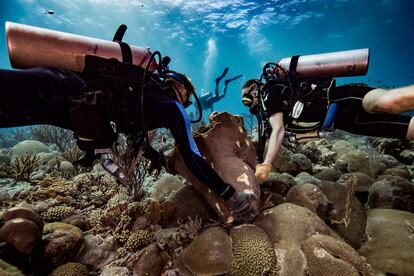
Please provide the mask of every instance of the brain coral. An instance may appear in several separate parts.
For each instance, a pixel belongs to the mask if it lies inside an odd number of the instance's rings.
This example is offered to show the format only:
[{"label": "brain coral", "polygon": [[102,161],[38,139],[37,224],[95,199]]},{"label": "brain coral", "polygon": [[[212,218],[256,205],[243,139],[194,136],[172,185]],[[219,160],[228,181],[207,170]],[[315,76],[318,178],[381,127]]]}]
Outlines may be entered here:
[{"label": "brain coral", "polygon": [[310,276],[328,275],[347,276],[360,276],[373,275],[373,272],[362,257],[349,245],[341,241],[326,235],[316,234],[306,240],[302,246],[302,249],[306,257],[308,266],[307,271]]},{"label": "brain coral", "polygon": [[88,269],[85,265],[78,263],[73,262],[69,262],[56,268],[51,274],[51,276],[87,276],[88,274]]},{"label": "brain coral", "polygon": [[246,224],[235,227],[229,232],[233,240],[233,247],[234,259],[232,269],[229,275],[237,276],[258,275],[278,275],[278,268],[275,254],[274,253],[272,244],[265,232],[260,228],[255,225]]},{"label": "brain coral", "polygon": [[191,242],[189,246],[183,251],[183,263],[188,270],[197,275],[220,275],[229,271],[231,268],[233,257],[231,246],[231,237],[220,227],[213,227],[205,230]]}]

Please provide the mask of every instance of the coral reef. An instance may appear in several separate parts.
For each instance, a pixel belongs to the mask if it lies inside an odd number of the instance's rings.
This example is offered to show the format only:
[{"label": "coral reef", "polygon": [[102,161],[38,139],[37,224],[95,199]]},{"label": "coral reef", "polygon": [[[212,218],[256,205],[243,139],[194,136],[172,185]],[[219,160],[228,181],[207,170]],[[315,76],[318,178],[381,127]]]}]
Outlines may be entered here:
[{"label": "coral reef", "polygon": [[231,229],[230,233],[233,243],[233,249],[234,259],[231,271],[230,271],[229,275],[235,276],[262,275],[278,275],[278,268],[275,255],[273,249],[273,245],[263,230],[255,225],[244,224]]},{"label": "coral reef", "polygon": [[79,263],[69,262],[58,267],[52,271],[51,276],[85,276],[89,275],[88,272],[88,268],[83,264]]},{"label": "coral reef", "polygon": [[183,260],[186,267],[193,273],[197,275],[219,275],[230,271],[233,259],[231,240],[230,236],[220,227],[214,227],[205,230],[189,245],[183,253]]},{"label": "coral reef", "polygon": [[42,213],[42,219],[47,222],[59,222],[63,220],[65,218],[74,214],[75,210],[73,207],[61,205],[60,206],[56,206],[49,209],[46,212]]},{"label": "coral reef", "polygon": [[[256,161],[255,146],[244,130],[241,117],[222,113],[212,113],[210,125],[198,130],[195,140],[206,159],[226,181],[238,190],[248,189],[261,196],[260,215],[250,224],[236,225],[225,203],[196,179],[186,167],[176,149],[172,150],[167,159],[170,170],[180,173],[189,181],[163,172],[160,176],[145,176],[145,181],[137,188],[143,192],[134,198],[131,188],[119,183],[98,165],[89,174],[75,170],[69,161],[74,161],[79,153],[75,147],[61,154],[54,145],[47,146],[36,141],[23,141],[11,149],[0,149],[0,163],[7,167],[0,182],[0,239],[2,243],[0,257],[21,271],[0,262],[0,274],[7,270],[18,275],[87,275],[189,275],[333,275],[414,275],[412,243],[414,235],[413,206],[414,184],[413,149],[410,143],[381,140],[381,148],[373,141],[341,133],[341,140],[322,139],[300,145],[285,143],[268,180],[259,187],[255,181],[254,172]],[[27,158],[31,154],[31,158],[38,158],[38,167],[26,176],[32,183],[11,179],[13,160]],[[173,148],[172,140],[160,138],[156,146],[160,148]],[[129,162],[130,173],[137,172]]]},{"label": "coral reef", "polygon": [[[244,130],[242,117],[231,115],[225,112],[221,113],[214,112],[209,116],[210,125],[197,132],[194,136],[194,138],[200,151],[206,159],[225,182],[231,184],[237,191],[250,191],[260,197],[260,190],[255,178],[253,168],[255,168],[256,160],[255,148],[252,142]],[[230,215],[230,211],[222,199],[217,197],[214,193],[207,188],[189,171],[177,150],[170,155],[168,167],[183,175],[205,199],[208,203],[219,215],[222,221],[227,222],[231,222],[235,219]]]},{"label": "coral reef", "polygon": [[154,235],[151,231],[138,229],[130,235],[127,241],[125,246],[128,251],[135,252],[149,245],[153,241]]}]

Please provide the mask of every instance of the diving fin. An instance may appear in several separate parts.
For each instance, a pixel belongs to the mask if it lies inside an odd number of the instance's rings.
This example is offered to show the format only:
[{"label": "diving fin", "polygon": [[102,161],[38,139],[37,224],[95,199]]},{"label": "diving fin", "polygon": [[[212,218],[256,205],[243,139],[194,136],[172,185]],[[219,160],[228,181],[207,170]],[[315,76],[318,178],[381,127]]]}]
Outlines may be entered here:
[{"label": "diving fin", "polygon": [[218,85],[222,78],[223,79],[227,73],[229,69],[229,67],[226,67],[223,72],[219,77],[215,79],[216,84]]}]

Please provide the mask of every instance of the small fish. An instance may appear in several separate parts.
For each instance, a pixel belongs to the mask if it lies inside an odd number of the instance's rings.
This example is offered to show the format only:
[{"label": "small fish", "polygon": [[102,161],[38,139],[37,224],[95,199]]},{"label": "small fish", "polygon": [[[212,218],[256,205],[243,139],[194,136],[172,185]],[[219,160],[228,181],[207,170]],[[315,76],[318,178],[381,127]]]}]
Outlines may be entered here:
[{"label": "small fish", "polygon": [[54,13],[54,11],[52,10],[47,10],[47,12],[48,14],[53,15]]}]

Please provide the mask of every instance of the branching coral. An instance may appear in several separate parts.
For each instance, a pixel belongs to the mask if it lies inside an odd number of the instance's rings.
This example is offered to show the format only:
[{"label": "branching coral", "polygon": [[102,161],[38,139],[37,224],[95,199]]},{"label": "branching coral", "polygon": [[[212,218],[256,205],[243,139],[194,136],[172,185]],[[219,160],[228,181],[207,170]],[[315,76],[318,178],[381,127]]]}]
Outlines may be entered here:
[{"label": "branching coral", "polygon": [[52,143],[56,144],[61,152],[64,152],[72,147],[75,143],[72,131],[54,126],[48,125],[41,125],[31,129],[31,134],[34,140],[37,140],[46,143]]},{"label": "branching coral", "polygon": [[143,151],[140,149],[137,153],[134,149],[134,142],[130,139],[127,138],[124,144],[113,147],[112,152],[112,156],[114,161],[118,166],[124,175],[125,179],[123,183],[132,197],[137,200],[141,199],[145,193],[142,187],[147,170],[146,169],[147,162],[143,157]]},{"label": "branching coral", "polygon": [[30,174],[38,167],[39,163],[39,157],[35,154],[31,155],[27,154],[22,155],[14,158],[10,165],[4,165],[0,166],[0,176],[5,177],[11,177],[17,180],[23,180],[30,181]]}]

